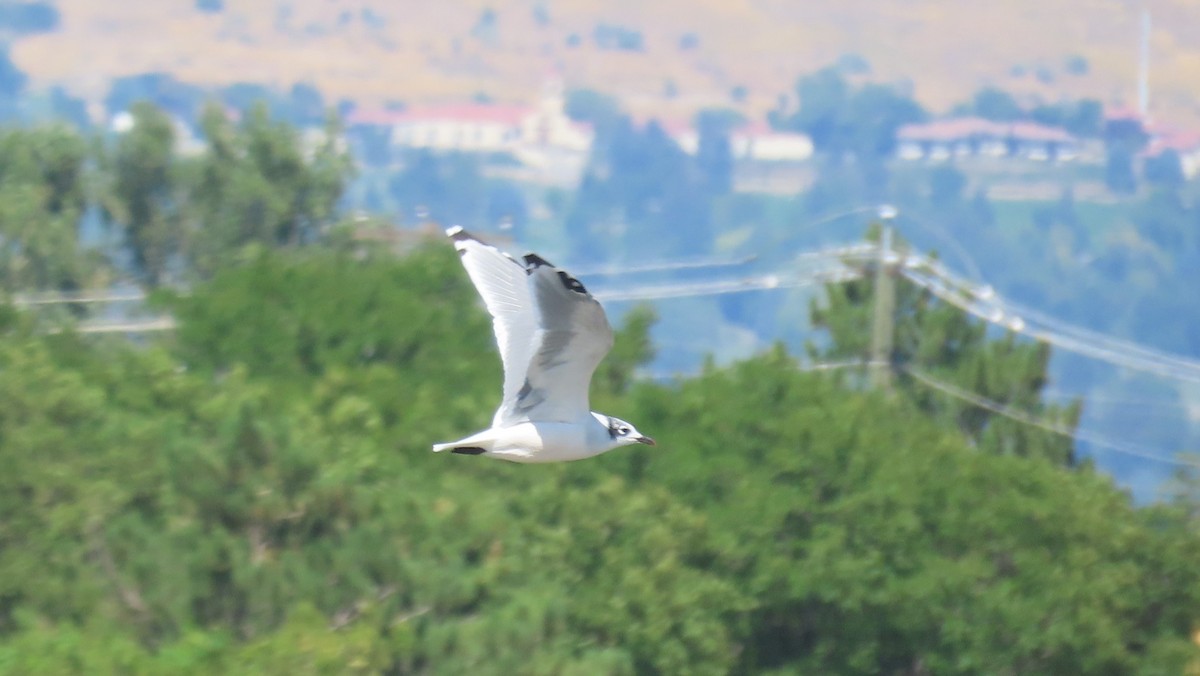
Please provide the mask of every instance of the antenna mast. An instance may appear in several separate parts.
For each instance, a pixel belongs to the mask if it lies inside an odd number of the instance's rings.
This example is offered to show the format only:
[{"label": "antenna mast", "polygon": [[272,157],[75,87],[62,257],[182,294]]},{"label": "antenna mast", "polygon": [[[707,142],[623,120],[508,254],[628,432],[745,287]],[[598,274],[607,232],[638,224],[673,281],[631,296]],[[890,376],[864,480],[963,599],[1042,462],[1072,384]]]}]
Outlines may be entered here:
[{"label": "antenna mast", "polygon": [[1151,29],[1151,17],[1149,11],[1143,8],[1141,15],[1141,31],[1139,49],[1138,90],[1138,113],[1144,121],[1148,116],[1149,96],[1149,45]]}]

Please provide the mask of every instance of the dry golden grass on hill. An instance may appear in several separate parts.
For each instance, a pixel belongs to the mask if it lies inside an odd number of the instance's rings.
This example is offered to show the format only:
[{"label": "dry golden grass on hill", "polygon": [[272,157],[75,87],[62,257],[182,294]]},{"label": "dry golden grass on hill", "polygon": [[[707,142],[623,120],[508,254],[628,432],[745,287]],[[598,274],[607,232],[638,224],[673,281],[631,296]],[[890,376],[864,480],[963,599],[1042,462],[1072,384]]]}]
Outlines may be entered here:
[{"label": "dry golden grass on hill", "polygon": [[[633,111],[683,116],[704,105],[735,105],[730,93],[739,85],[747,90],[742,109],[756,116],[774,105],[780,93],[790,92],[796,77],[852,52],[866,58],[876,79],[911,82],[917,97],[934,110],[942,110],[989,83],[1028,97],[1092,96],[1110,103],[1134,103],[1139,4],[1131,0],[1019,0],[985,3],[938,0],[572,0],[444,0],[435,3],[368,0],[228,0],[221,15],[205,15],[194,9],[192,0],[120,4],[111,0],[58,0],[64,23],[61,31],[16,42],[13,57],[39,83],[63,83],[76,92],[98,99],[111,76],[165,70],[182,79],[207,84],[254,81],[285,86],[301,80],[316,83],[331,98],[350,97],[369,102],[397,99],[415,103],[465,99],[483,93],[499,101],[529,101],[550,72],[561,72],[569,86],[591,87],[618,94]],[[1200,125],[1200,2],[1189,0],[1145,0],[1154,17],[1152,107],[1160,119]],[[601,23],[641,32],[644,51],[625,52],[597,49],[592,34]],[[1090,67],[1085,75],[1070,75],[1064,65],[1070,56],[1083,56]],[[472,31],[490,6],[495,12],[494,32]],[[694,32],[699,47],[681,50],[680,39]],[[570,35],[580,36],[580,46],[567,45]],[[1038,81],[1039,69],[1053,81]]]}]

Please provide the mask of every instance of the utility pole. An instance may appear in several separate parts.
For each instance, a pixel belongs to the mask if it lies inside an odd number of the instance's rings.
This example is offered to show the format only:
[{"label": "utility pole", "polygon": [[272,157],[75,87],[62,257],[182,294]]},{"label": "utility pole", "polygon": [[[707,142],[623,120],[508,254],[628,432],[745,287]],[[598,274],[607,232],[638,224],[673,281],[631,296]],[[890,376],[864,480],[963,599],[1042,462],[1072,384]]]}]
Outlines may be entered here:
[{"label": "utility pole", "polygon": [[881,227],[880,240],[874,276],[874,310],[871,341],[871,362],[872,383],[875,388],[886,390],[890,388],[895,320],[895,279],[891,268],[892,264],[893,228],[891,221],[896,215],[895,208],[888,206],[880,208]]}]

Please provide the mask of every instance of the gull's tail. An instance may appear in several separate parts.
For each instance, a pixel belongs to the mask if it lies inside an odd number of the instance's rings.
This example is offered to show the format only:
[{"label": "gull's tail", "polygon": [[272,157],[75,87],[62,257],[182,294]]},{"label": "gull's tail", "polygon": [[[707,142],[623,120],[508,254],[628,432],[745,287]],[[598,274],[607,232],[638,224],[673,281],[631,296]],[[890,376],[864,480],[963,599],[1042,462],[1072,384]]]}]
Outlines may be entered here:
[{"label": "gull's tail", "polygon": [[434,444],[431,449],[436,453],[447,451],[458,454],[477,455],[485,453],[492,448],[495,438],[491,430],[486,430],[453,442]]},{"label": "gull's tail", "polygon": [[455,443],[449,443],[445,444],[435,444],[432,451],[436,453],[448,450],[452,453],[456,454],[471,455],[480,455],[486,453],[487,449],[476,446],[467,446]]}]

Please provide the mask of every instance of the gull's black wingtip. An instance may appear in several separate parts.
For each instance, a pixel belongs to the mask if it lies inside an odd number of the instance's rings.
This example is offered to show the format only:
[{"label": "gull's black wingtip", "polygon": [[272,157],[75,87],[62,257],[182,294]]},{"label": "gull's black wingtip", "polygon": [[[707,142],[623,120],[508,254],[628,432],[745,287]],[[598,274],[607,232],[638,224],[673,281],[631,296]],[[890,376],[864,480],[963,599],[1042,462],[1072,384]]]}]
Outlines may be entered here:
[{"label": "gull's black wingtip", "polygon": [[528,253],[523,258],[528,268],[533,269],[543,266],[553,267],[555,266],[536,254],[532,253]]},{"label": "gull's black wingtip", "polygon": [[463,228],[461,226],[455,225],[445,230],[446,235],[454,241],[461,241],[475,239],[474,237]]}]

